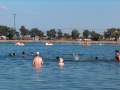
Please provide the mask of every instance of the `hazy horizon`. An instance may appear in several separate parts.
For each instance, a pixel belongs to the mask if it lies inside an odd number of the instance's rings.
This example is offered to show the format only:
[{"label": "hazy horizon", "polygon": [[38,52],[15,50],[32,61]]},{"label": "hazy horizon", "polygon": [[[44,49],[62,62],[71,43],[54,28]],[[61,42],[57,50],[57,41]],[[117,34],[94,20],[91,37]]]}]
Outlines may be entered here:
[{"label": "hazy horizon", "polygon": [[9,1],[11,0],[1,0],[0,3],[0,25],[14,26],[13,25],[13,13],[16,13],[16,25],[17,29],[20,28],[21,25],[24,25],[29,28],[37,27],[45,31],[52,28],[59,28],[63,30],[65,32],[71,32],[69,31],[73,29],[77,29],[81,32],[84,29],[96,30],[98,32],[103,32],[106,28],[117,27],[117,28],[120,27],[120,20],[119,22],[120,15],[120,11],[119,13],[120,7],[120,1],[118,0],[65,0],[67,1],[63,0],[21,0],[19,1],[15,0]]}]

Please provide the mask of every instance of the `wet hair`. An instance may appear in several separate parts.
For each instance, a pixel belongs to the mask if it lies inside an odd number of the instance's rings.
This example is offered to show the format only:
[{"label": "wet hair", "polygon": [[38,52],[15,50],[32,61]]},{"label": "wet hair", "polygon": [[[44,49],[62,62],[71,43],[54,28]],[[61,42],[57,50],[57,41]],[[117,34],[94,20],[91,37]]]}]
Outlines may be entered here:
[{"label": "wet hair", "polygon": [[24,55],[25,53],[23,50],[22,54]]},{"label": "wet hair", "polygon": [[14,56],[17,54],[13,53],[13,57]]},{"label": "wet hair", "polygon": [[119,53],[119,50],[115,50],[115,53]]},{"label": "wet hair", "polygon": [[98,58],[99,57],[95,57],[96,61]]},{"label": "wet hair", "polygon": [[115,50],[115,52],[119,52],[119,50]]},{"label": "wet hair", "polygon": [[10,54],[9,52],[9,56],[12,56],[11,52]]},{"label": "wet hair", "polygon": [[60,57],[58,56],[56,57],[57,61]]}]

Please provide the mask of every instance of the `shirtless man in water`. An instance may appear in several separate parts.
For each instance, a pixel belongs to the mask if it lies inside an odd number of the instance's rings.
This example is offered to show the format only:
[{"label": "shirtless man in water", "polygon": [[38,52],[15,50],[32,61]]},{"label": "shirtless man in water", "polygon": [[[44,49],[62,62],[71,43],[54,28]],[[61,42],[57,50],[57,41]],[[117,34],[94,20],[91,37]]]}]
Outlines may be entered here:
[{"label": "shirtless man in water", "polygon": [[33,65],[35,69],[40,69],[42,67],[43,63],[42,57],[40,57],[39,52],[36,52],[36,55],[33,60]]}]

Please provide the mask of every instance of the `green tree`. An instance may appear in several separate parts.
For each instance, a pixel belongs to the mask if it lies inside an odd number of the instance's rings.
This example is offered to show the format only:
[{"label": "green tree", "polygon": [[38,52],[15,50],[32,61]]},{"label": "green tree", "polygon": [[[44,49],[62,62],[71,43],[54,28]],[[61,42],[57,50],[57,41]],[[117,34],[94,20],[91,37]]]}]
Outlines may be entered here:
[{"label": "green tree", "polygon": [[70,39],[71,37],[72,36],[68,33],[64,33],[64,38],[66,39]]},{"label": "green tree", "polygon": [[35,40],[35,36],[39,36],[39,39],[43,37],[44,35],[44,33],[40,30],[37,28],[32,28],[30,32],[31,37],[34,37]]},{"label": "green tree", "polygon": [[116,30],[116,28],[109,28],[111,29],[106,29],[108,30],[104,32],[104,37],[109,39],[113,37],[113,34]]},{"label": "green tree", "polygon": [[89,34],[91,35],[91,39],[95,41],[97,41],[101,39],[102,38],[102,34],[101,36],[100,34],[95,32],[96,31],[93,31]]},{"label": "green tree", "polygon": [[108,30],[104,32],[104,35],[105,39],[115,38],[116,42],[120,36],[120,29],[118,28],[108,28],[110,29],[106,29]]},{"label": "green tree", "polygon": [[113,32],[113,36],[115,39],[116,42],[119,38],[120,36],[120,29],[115,29],[117,30]]},{"label": "green tree", "polygon": [[48,39],[55,39],[56,37],[56,30],[54,29],[52,29],[48,31],[47,32]]},{"label": "green tree", "polygon": [[10,28],[6,26],[0,26],[0,35],[8,36],[7,35],[9,34],[9,30]]},{"label": "green tree", "polygon": [[90,34],[90,31],[88,30],[84,30],[83,33],[83,38],[88,38]]},{"label": "green tree", "polygon": [[63,34],[60,28],[57,33],[57,38],[59,39],[63,37]]},{"label": "green tree", "polygon": [[2,26],[1,24],[0,29],[0,35],[6,36],[8,39],[13,39],[13,38],[16,34],[16,30],[13,29],[13,28],[6,26]]},{"label": "green tree", "polygon": [[74,31],[73,29],[71,33],[72,39],[78,39],[80,34],[78,30],[74,29]]},{"label": "green tree", "polygon": [[10,28],[8,32],[8,36],[7,34],[8,39],[11,39],[9,40],[13,39],[14,36],[16,36],[16,30],[12,28]]},{"label": "green tree", "polygon": [[29,35],[29,31],[25,26],[21,26],[19,30],[20,30],[21,35],[24,37],[25,35]]}]

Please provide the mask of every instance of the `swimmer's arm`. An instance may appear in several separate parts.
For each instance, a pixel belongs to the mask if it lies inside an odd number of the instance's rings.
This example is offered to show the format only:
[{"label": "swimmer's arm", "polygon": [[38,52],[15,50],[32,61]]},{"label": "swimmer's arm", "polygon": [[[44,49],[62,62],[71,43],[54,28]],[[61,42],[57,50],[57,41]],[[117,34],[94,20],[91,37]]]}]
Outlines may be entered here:
[{"label": "swimmer's arm", "polygon": [[42,58],[41,57],[42,61],[41,63],[42,63],[43,66],[43,62],[44,63]]},{"label": "swimmer's arm", "polygon": [[35,63],[35,62],[34,59],[32,64],[34,67]]},{"label": "swimmer's arm", "polygon": [[42,66],[44,62],[42,60]]}]

